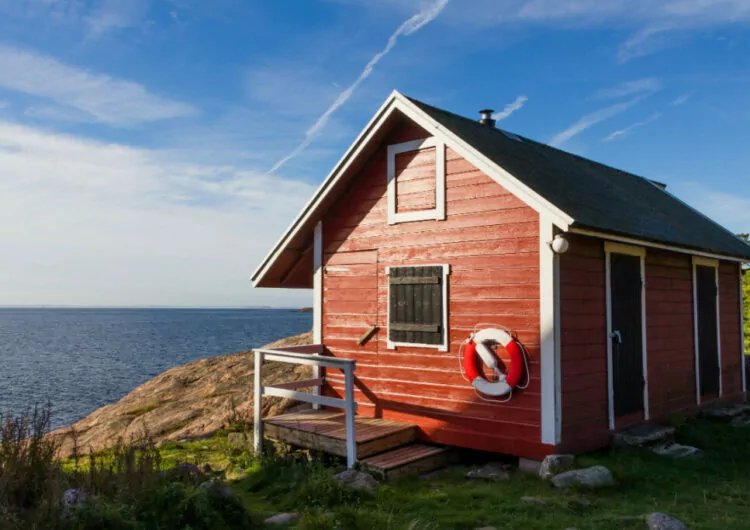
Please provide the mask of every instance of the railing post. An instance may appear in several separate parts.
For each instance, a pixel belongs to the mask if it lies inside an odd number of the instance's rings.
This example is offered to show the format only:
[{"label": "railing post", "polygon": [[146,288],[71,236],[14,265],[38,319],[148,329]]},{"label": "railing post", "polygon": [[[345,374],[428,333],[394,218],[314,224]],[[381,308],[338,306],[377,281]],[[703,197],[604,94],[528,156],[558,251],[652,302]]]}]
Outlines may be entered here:
[{"label": "railing post", "polygon": [[255,366],[254,371],[254,435],[253,448],[256,455],[260,455],[262,451],[263,441],[262,406],[262,397],[263,393],[262,382],[262,369],[264,357],[264,352],[254,351],[254,362]]},{"label": "railing post", "polygon": [[350,364],[344,371],[345,377],[345,411],[346,433],[347,455],[347,466],[349,469],[353,468],[356,462],[357,458],[355,427],[355,420],[356,404],[354,398],[354,392],[353,369]]}]

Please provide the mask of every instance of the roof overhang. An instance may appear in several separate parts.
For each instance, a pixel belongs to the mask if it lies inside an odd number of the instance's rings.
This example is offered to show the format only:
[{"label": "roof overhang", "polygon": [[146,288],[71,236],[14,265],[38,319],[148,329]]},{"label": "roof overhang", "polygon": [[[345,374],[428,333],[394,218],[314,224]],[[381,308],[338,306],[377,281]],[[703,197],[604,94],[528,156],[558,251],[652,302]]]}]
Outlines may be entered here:
[{"label": "roof overhang", "polygon": [[280,239],[253,274],[251,278],[254,287],[312,288],[313,264],[312,251],[314,227],[341,193],[353,175],[377,144],[377,140],[390,130],[396,116],[404,116],[432,135],[439,138],[464,158],[538,212],[544,215],[565,232],[574,221],[571,217],[541,196],[435,120],[399,92],[394,91],[378,110],[364,129],[342,157]]}]

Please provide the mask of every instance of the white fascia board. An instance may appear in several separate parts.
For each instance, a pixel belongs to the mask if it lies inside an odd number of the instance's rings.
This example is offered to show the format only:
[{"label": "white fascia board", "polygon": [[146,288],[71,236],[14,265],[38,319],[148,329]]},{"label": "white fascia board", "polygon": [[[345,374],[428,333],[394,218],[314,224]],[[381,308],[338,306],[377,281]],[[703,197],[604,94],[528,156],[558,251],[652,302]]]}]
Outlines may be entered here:
[{"label": "white fascia board", "polygon": [[658,243],[631,237],[615,235],[593,230],[570,227],[569,231],[572,233],[589,236],[611,241],[624,243],[630,245],[654,248],[685,254],[719,260],[729,261],[741,263],[747,262],[747,260],[740,258],[701,251],[684,247]]}]

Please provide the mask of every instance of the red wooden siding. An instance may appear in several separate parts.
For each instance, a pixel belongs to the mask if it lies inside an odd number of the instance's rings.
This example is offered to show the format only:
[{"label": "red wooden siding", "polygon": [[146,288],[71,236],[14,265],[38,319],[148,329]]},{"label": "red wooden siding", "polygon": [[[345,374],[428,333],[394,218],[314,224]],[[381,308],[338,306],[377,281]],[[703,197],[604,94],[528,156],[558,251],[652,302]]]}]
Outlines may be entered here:
[{"label": "red wooden siding", "polygon": [[[605,252],[603,240],[580,236],[570,236],[570,251],[560,257],[561,306],[562,442],[557,451],[585,451],[605,446],[610,439],[608,409]],[[650,418],[653,422],[663,421],[672,412],[696,413],[695,348],[693,326],[693,272],[691,255],[648,248],[646,255],[646,311],[647,357]],[[721,262],[719,272],[721,344],[724,400],[738,400],[743,398],[741,383],[740,330],[738,268],[735,263]],[[635,417],[618,418],[615,428],[620,430],[639,420]]]},{"label": "red wooden siding", "polygon": [[692,258],[688,255],[648,248],[646,262],[646,278],[649,400],[651,416],[656,419],[663,418],[670,412],[694,408],[696,403],[695,349],[694,332]]},{"label": "red wooden siding", "polygon": [[431,210],[436,207],[436,150],[434,147],[412,152],[401,153],[395,156],[396,206],[396,211],[400,213],[412,211]]},{"label": "red wooden siding", "polygon": [[[539,315],[539,225],[538,214],[451,150],[446,149],[446,221],[424,221],[387,225],[386,145],[427,137],[419,128],[404,127],[392,133],[323,220],[324,265],[329,268],[348,264],[348,270],[324,273],[323,340],[334,356],[357,359],[357,398],[360,413],[408,421],[419,425],[423,438],[440,443],[535,457],[551,452],[552,447],[540,444]],[[448,307],[450,352],[441,352],[434,348],[400,347],[396,350],[387,350],[387,266],[431,265],[450,264]],[[508,404],[482,402],[461,375],[458,355],[460,346],[477,323],[503,325],[514,329],[530,353],[531,381],[528,389],[516,392]],[[405,169],[427,176],[429,165],[420,152]],[[357,340],[376,322],[381,329],[365,346],[357,346]],[[331,385],[328,391],[340,395],[344,390],[341,376],[329,374]]]},{"label": "red wooden siding", "polygon": [[609,442],[606,331],[606,286],[604,245],[601,240],[581,236],[569,235],[570,247],[568,252],[560,256],[561,381],[562,415],[561,441],[564,451],[584,451],[599,448]]},{"label": "red wooden siding", "polygon": [[742,369],[741,322],[739,310],[739,269],[736,263],[721,262],[719,269],[719,300],[720,322],[721,368],[724,400],[744,400],[744,395],[742,391]]}]

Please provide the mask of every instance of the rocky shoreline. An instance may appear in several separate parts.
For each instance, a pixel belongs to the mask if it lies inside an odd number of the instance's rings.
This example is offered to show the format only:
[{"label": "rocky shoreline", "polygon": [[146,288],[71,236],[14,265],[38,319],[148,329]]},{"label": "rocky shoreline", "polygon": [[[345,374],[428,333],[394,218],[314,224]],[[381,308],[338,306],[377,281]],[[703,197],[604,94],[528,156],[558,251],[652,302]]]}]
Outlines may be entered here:
[{"label": "rocky shoreline", "polygon": [[[252,418],[254,359],[252,351],[203,359],[173,368],[137,387],[118,402],[101,408],[74,424],[50,433],[59,444],[59,456],[63,458],[71,455],[76,445],[80,454],[99,451],[119,441],[129,443],[147,437],[155,441],[196,439],[209,436],[233,423]],[[293,381],[311,377],[309,367],[273,363],[264,370],[264,380],[268,382]],[[310,332],[272,342],[264,347],[294,346],[311,343],[312,337]],[[264,415],[277,413],[289,405],[284,400],[268,399],[264,401]]]}]

